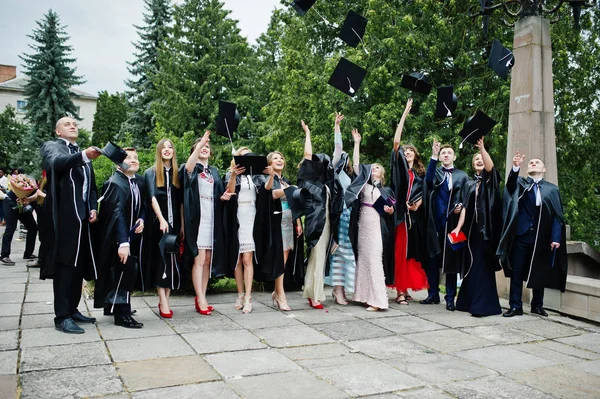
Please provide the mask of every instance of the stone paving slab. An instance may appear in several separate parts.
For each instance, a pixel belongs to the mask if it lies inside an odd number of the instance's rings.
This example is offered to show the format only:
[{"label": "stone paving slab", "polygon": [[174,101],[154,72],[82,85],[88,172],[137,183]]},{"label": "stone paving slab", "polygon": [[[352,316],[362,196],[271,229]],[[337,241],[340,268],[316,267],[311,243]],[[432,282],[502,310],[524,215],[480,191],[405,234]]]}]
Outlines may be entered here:
[{"label": "stone paving slab", "polygon": [[19,303],[15,304],[5,304],[1,306],[0,307],[0,317],[9,316],[19,316],[21,313],[21,309],[22,305]]},{"label": "stone paving slab", "polygon": [[182,318],[178,314],[167,322],[180,334],[187,333],[238,330],[243,329],[241,326],[225,316],[215,313],[209,316],[202,316],[197,313],[191,317]]},{"label": "stone paving slab", "polygon": [[12,375],[17,373],[17,366],[18,350],[9,350],[7,351],[0,351],[0,375]]},{"label": "stone paving slab", "polygon": [[371,357],[375,359],[382,359],[405,358],[409,356],[415,356],[422,355],[430,351],[429,349],[404,338],[400,336],[390,336],[388,337],[370,338],[362,340],[350,341],[346,345],[352,349]]},{"label": "stone paving slab", "polygon": [[263,350],[254,350],[234,352],[230,352],[208,355],[206,357],[207,361],[226,379],[238,378],[247,376],[283,372],[297,370],[301,369],[298,365],[277,351],[269,349]]},{"label": "stone paving slab", "polygon": [[582,371],[595,376],[600,377],[600,361],[596,360],[597,361],[593,361],[579,362],[570,366],[573,368]]},{"label": "stone paving slab", "polygon": [[223,382],[219,381],[217,382],[209,382],[205,383],[164,388],[145,391],[136,392],[131,396],[135,399],[162,399],[166,398],[189,399],[209,398],[230,399],[239,399],[239,396],[227,385]]},{"label": "stone paving slab", "polygon": [[192,348],[178,335],[171,335],[162,337],[151,337],[106,341],[112,357],[115,362],[120,362],[140,360],[191,355],[195,354]]},{"label": "stone paving slab", "polygon": [[600,379],[597,375],[589,374],[576,368],[571,365],[561,365],[520,373],[513,373],[509,374],[510,377],[520,382],[554,397],[567,399],[590,398],[596,398],[600,397]]},{"label": "stone paving slab", "polygon": [[493,343],[489,341],[457,330],[448,329],[446,330],[441,330],[410,334],[403,335],[405,338],[442,353],[449,353],[492,345]]},{"label": "stone paving slab", "polygon": [[[118,372],[122,379],[124,384],[129,391],[135,391],[189,384],[220,380],[221,378],[204,359],[198,356],[184,356],[178,357],[145,360],[121,363],[117,363]],[[172,397],[172,393],[168,394]]]},{"label": "stone paving slab", "polygon": [[344,367],[334,367],[320,368],[313,371],[319,376],[345,392],[346,394],[354,396],[363,395],[370,395],[395,391],[424,385],[419,380],[388,365],[378,361],[373,361],[360,364],[351,364]]},{"label": "stone paving slab", "polygon": [[334,308],[327,308],[323,310],[314,309],[306,310],[294,310],[288,313],[289,317],[291,317],[306,324],[311,324],[334,323],[344,321],[357,320],[357,318],[341,310]]},{"label": "stone paving slab", "polygon": [[[131,329],[118,326],[113,323],[102,324],[97,325],[104,340],[111,340],[136,338],[173,335],[177,333],[174,330],[162,320],[152,320],[150,321],[144,321],[144,327],[141,329]],[[141,319],[136,318],[136,320],[141,321]]]},{"label": "stone paving slab", "polygon": [[358,320],[354,321],[347,321],[330,324],[321,324],[312,326],[335,340],[346,341],[359,340],[369,338],[373,338],[394,335],[392,332],[363,320]]},{"label": "stone paving slab", "polygon": [[456,397],[460,398],[479,399],[490,399],[488,398],[507,399],[523,398],[532,399],[547,399],[551,397],[547,394],[503,376],[492,376],[479,379],[462,381],[440,385],[439,387]]},{"label": "stone paving slab", "polygon": [[47,328],[54,327],[54,319],[55,315],[52,313],[46,313],[48,314],[28,315],[23,315],[21,319],[21,329],[43,328]]},{"label": "stone paving slab", "polygon": [[111,363],[105,346],[103,342],[92,342],[90,343],[84,343],[68,345],[35,347],[24,348],[21,353],[20,366],[21,372],[76,367],[99,365]]},{"label": "stone paving slab", "polygon": [[552,341],[542,341],[511,346],[511,348],[557,363],[577,363],[583,360],[594,359],[600,359],[600,355],[593,352],[583,350]]},{"label": "stone paving slab", "polygon": [[[230,380],[229,383],[243,397],[249,399],[278,399],[282,398],[291,399],[302,399],[306,398],[317,399],[326,399],[347,398],[346,394],[304,370],[300,370],[283,373],[269,374]],[[270,389],[267,387],[276,387],[276,389]]]},{"label": "stone paving slab", "polygon": [[0,399],[15,399],[17,396],[17,375],[0,375]]},{"label": "stone paving slab", "polygon": [[86,331],[82,334],[67,334],[57,331],[54,327],[48,328],[27,329],[22,331],[21,348],[50,346],[74,344],[87,342],[100,341],[100,337],[94,324],[83,324],[79,325]]},{"label": "stone paving slab", "polygon": [[7,304],[13,304],[21,306],[20,305],[22,304],[23,300],[24,288],[22,291],[14,292],[9,293],[15,295],[0,295],[0,306],[4,306]]},{"label": "stone paving slab", "polygon": [[566,325],[541,319],[535,320],[512,324],[509,328],[520,330],[543,337],[548,339],[552,339],[573,336],[580,335],[584,332],[577,329]]},{"label": "stone paving slab", "polygon": [[461,331],[487,340],[497,344],[514,344],[535,341],[543,340],[543,337],[527,332],[511,328],[504,326],[497,325],[493,326],[487,326],[469,327],[461,329]]},{"label": "stone paving slab", "polygon": [[36,292],[30,292],[28,291],[25,297],[25,302],[27,303],[40,302],[53,302],[54,298],[54,294],[52,291]]},{"label": "stone paving slab", "polygon": [[288,348],[282,348],[278,351],[304,368],[311,370],[319,368],[336,366],[343,367],[349,364],[370,362],[372,359],[351,349],[343,344],[337,343],[316,345]]},{"label": "stone paving slab", "polygon": [[501,373],[507,373],[532,370],[557,364],[558,362],[552,360],[546,359],[520,351],[511,347],[501,346],[495,346],[491,347],[474,349],[455,354],[459,357]]},{"label": "stone paving slab", "polygon": [[[446,311],[443,313],[424,314],[419,316],[425,319],[445,326],[453,328],[477,326],[482,326],[494,324],[494,318],[499,318],[503,316],[499,316],[481,317],[482,318],[473,317],[469,314],[462,312],[454,312]],[[434,305],[425,305],[428,306],[436,306]]]},{"label": "stone paving slab", "polygon": [[448,327],[411,315],[406,316],[379,318],[370,320],[371,323],[393,332],[400,334],[408,334],[412,333],[430,331],[444,329],[448,328]]},{"label": "stone paving slab", "polygon": [[595,352],[600,354],[600,334],[594,333],[590,334],[585,334],[577,336],[557,339],[556,341],[560,342],[583,349]]},{"label": "stone paving slab", "polygon": [[23,305],[23,315],[42,314],[54,314],[54,306],[52,301],[48,301],[46,302],[28,302]]},{"label": "stone paving slab", "polygon": [[[44,284],[34,284],[30,282],[28,285],[27,289],[28,293],[43,292],[53,292],[53,286],[50,280],[49,279],[50,283]],[[0,291],[0,292],[4,292],[5,291]]]},{"label": "stone paving slab", "polygon": [[0,331],[15,330],[19,329],[19,316],[3,316],[5,317],[0,317]]},{"label": "stone paving slab", "polygon": [[253,313],[242,315],[234,315],[230,316],[230,319],[241,327],[252,330],[254,329],[278,327],[289,326],[298,326],[302,324],[294,318],[289,313],[277,312],[271,312],[267,313]]},{"label": "stone paving slab", "polygon": [[270,346],[278,348],[329,343],[335,342],[326,335],[308,326],[302,325],[297,326],[292,326],[258,329],[253,332],[262,340]]},{"label": "stone paving slab", "polygon": [[391,308],[374,312],[366,311],[367,307],[359,304],[352,303],[342,308],[344,309],[340,310],[343,312],[361,319],[371,319],[392,317],[403,316],[408,314],[397,309]]},{"label": "stone paving slab", "polygon": [[263,349],[267,347],[257,336],[245,330],[232,330],[230,331],[212,331],[184,334],[182,336],[192,347],[198,354],[204,354],[243,350],[256,349]]},{"label": "stone paving slab", "polygon": [[411,390],[400,391],[395,393],[396,397],[407,399],[451,399],[455,396],[451,396],[447,393],[439,389],[432,387],[426,387],[424,388],[419,388]]},{"label": "stone paving slab", "polygon": [[[229,316],[232,315],[243,315],[242,310],[235,309],[234,304],[230,306],[219,304],[215,304],[214,306],[218,313]],[[252,313],[275,312],[276,310],[258,301],[252,300]]]},{"label": "stone paving slab", "polygon": [[0,331],[0,351],[11,350],[16,350],[18,347],[18,340],[19,330],[9,330],[7,331]]},{"label": "stone paving slab", "polygon": [[54,398],[75,397],[98,396],[121,392],[122,388],[121,382],[117,375],[115,368],[111,365],[104,365],[100,366],[94,366],[73,368],[57,370],[48,370],[25,373],[21,375],[22,392],[21,398]]}]

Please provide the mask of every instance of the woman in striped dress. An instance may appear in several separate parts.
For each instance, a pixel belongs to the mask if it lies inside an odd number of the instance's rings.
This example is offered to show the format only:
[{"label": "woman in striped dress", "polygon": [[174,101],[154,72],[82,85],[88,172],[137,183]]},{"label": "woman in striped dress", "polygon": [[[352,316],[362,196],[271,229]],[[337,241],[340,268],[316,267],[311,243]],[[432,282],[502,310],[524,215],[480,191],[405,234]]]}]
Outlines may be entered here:
[{"label": "woman in striped dress", "polygon": [[340,113],[336,113],[334,128],[334,141],[335,145],[333,159],[335,178],[341,188],[338,194],[342,197],[341,202],[343,207],[337,227],[337,234],[334,234],[334,242],[333,253],[330,259],[330,273],[325,279],[325,284],[329,285],[334,287],[333,294],[333,301],[341,305],[347,305],[348,301],[346,297],[346,292],[354,292],[354,286],[356,266],[354,254],[348,232],[350,221],[350,211],[347,207],[343,197],[352,180],[353,173],[351,164],[347,153],[343,152],[343,145],[340,125],[345,116]]}]

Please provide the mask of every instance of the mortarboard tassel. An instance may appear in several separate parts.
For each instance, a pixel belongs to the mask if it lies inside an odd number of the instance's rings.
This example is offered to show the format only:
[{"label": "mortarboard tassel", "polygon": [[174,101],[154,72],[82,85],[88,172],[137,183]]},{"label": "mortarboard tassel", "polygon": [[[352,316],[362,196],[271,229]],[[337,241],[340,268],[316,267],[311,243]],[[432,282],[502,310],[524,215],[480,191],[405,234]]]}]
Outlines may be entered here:
[{"label": "mortarboard tassel", "polygon": [[459,149],[462,149],[463,148],[463,144],[468,138],[469,137],[473,134],[479,130],[479,128],[476,129],[465,137],[461,142],[459,145]]}]

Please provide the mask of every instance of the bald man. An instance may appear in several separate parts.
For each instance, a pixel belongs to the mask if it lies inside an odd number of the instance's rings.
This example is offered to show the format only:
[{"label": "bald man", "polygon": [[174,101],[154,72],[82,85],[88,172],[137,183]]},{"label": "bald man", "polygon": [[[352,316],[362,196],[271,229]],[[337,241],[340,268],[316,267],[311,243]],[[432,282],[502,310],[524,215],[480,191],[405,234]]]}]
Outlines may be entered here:
[{"label": "bald man", "polygon": [[81,296],[83,279],[92,280],[96,278],[96,270],[89,224],[97,220],[97,193],[93,168],[90,160],[97,158],[101,153],[92,147],[81,151],[77,145],[78,131],[77,121],[69,117],[63,117],[56,124],[57,140],[45,142],[41,149],[44,168],[47,172],[48,188],[43,215],[47,228],[40,233],[45,241],[48,254],[41,254],[43,261],[41,265],[40,279],[53,278],[55,319],[55,329],[66,333],[79,334],[86,332],[75,323],[94,323],[96,319],[82,315],[77,309]]}]

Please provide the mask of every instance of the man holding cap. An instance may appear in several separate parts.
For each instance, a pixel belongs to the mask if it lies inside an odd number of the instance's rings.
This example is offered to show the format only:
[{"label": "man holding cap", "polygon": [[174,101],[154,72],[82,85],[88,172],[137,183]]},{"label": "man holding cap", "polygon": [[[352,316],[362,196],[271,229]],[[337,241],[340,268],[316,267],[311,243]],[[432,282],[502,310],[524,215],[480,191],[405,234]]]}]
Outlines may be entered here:
[{"label": "man holding cap", "polygon": [[57,140],[45,142],[40,149],[45,169],[47,173],[48,189],[42,218],[46,218],[46,229],[40,233],[49,250],[42,260],[40,275],[40,279],[53,278],[55,320],[55,328],[61,332],[78,334],[86,332],[75,323],[94,323],[95,319],[81,314],[77,309],[81,296],[83,279],[92,280],[96,278],[96,270],[89,224],[97,221],[97,193],[93,168],[90,161],[101,155],[97,149],[90,147],[81,152],[76,143],[78,136],[77,122],[69,117],[63,117],[56,124]]},{"label": "man holding cap", "polygon": [[[426,269],[429,285],[428,297],[420,302],[424,304],[436,304],[440,302],[439,291],[439,267],[446,276],[446,309],[454,312],[457,281],[457,274],[460,269],[461,249],[454,250],[448,243],[447,236],[457,225],[462,207],[461,190],[468,180],[467,174],[453,167],[456,158],[453,148],[447,144],[442,146],[439,141],[435,140],[432,149],[432,154],[425,178],[425,191],[427,215],[427,235],[426,240],[429,259]],[[438,160],[442,162],[442,168],[437,168]]]},{"label": "man holding cap", "polygon": [[544,287],[565,290],[567,271],[567,260],[565,240],[565,224],[560,194],[557,186],[544,180],[545,166],[541,159],[534,158],[529,161],[527,170],[528,178],[519,177],[519,172],[524,156],[517,152],[513,160],[513,166],[506,183],[503,204],[505,220],[497,253],[507,277],[511,277],[509,309],[503,316],[510,317],[523,315],[522,290],[523,280],[533,292],[531,304],[531,312],[543,316],[548,316],[543,307]]}]

